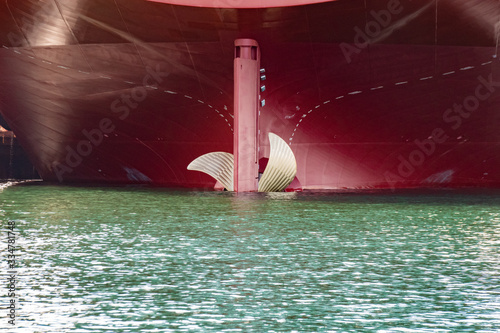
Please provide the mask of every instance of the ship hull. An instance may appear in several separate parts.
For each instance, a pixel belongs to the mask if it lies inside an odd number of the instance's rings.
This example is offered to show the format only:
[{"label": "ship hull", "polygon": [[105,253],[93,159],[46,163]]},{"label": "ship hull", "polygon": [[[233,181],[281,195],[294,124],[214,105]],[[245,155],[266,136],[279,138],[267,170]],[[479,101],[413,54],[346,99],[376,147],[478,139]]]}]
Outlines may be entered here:
[{"label": "ship hull", "polygon": [[[439,187],[500,187],[500,112],[500,85],[497,81],[496,37],[490,23],[449,9],[432,2],[426,6],[400,1],[339,1],[279,8],[234,9],[228,8],[203,8],[130,0],[112,3],[90,0],[76,8],[66,1],[52,2],[58,10],[54,12],[49,1],[44,10],[24,0],[2,6],[4,40],[0,55],[0,110],[44,180],[73,183],[146,183],[163,186],[213,188],[215,180],[201,173],[187,170],[187,165],[198,156],[215,151],[233,152],[233,73],[234,39],[253,37],[259,44],[267,79],[261,97],[265,102],[259,116],[261,159],[269,156],[267,133],[274,132],[289,143],[297,161],[297,189],[365,189]],[[496,6],[486,8],[472,7],[492,13]]]}]

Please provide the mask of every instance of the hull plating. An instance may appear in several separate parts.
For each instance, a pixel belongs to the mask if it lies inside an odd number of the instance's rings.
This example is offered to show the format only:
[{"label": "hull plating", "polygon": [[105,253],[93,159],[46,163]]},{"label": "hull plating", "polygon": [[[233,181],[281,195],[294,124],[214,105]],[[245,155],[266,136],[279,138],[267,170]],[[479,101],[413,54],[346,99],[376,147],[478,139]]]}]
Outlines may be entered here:
[{"label": "hull plating", "polygon": [[215,181],[203,174],[187,170],[187,165],[198,156],[215,151],[232,152],[233,132],[233,45],[236,38],[253,38],[259,42],[267,78],[259,120],[262,159],[269,156],[268,132],[276,133],[289,143],[297,159],[297,177],[303,189],[342,189],[479,186],[500,188],[500,85],[497,71],[495,22],[488,19],[498,14],[497,2],[464,5],[460,2],[442,2],[425,5],[401,1],[339,1],[284,8],[237,9],[198,8],[132,0],[71,2],[47,1],[43,8],[29,1],[1,4],[3,47],[0,52],[0,110],[44,179],[63,182],[150,183],[164,186],[213,187]]}]

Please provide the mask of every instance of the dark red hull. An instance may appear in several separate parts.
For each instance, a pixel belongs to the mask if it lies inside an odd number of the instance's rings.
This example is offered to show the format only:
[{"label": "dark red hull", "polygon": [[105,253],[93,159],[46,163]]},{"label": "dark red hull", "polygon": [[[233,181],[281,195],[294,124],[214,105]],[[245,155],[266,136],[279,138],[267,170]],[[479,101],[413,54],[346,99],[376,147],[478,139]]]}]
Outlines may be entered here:
[{"label": "dark red hull", "polygon": [[235,9],[202,8],[134,0],[107,1],[89,0],[74,9],[68,0],[44,5],[19,0],[14,3],[1,3],[0,110],[44,179],[51,181],[104,183],[150,183],[164,186],[213,187],[215,181],[203,174],[186,170],[187,165],[198,156],[215,151],[232,152],[233,58],[234,39],[252,38],[258,41],[267,78],[260,118],[261,158],[269,155],[267,132],[274,132],[290,143],[298,164],[297,177],[303,189],[446,187],[500,187],[500,86],[497,81],[496,37],[494,24],[487,19],[498,14],[498,3],[491,1],[465,5],[443,1],[426,5],[407,1],[338,1],[282,8]]}]

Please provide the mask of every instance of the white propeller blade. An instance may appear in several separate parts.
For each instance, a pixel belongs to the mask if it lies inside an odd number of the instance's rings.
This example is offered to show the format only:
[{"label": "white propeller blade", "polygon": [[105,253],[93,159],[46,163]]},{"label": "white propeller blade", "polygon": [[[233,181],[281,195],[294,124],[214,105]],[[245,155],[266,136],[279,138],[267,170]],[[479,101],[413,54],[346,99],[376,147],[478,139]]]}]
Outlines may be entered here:
[{"label": "white propeller blade", "polygon": [[234,165],[234,158],[232,154],[223,152],[213,152],[201,156],[197,158],[190,163],[187,168],[189,170],[193,170],[202,172],[207,174],[211,176],[218,181],[229,191],[234,191],[234,179],[233,175]]},{"label": "white propeller blade", "polygon": [[280,192],[285,190],[295,177],[297,170],[297,166],[295,157],[289,145],[282,139],[274,133],[269,133],[270,147],[270,155],[268,164],[259,182],[258,191],[261,192]]}]

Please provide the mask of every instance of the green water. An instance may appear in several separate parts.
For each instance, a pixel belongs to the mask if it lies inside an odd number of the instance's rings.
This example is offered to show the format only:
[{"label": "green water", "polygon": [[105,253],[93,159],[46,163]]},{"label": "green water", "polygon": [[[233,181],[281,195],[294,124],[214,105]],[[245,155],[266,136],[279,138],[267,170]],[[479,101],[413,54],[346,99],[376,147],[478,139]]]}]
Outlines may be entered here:
[{"label": "green water", "polygon": [[[16,301],[20,303],[14,328],[20,332],[326,332],[500,332],[500,192],[459,193],[447,191],[433,193],[297,194],[258,194],[236,195],[231,193],[174,191],[140,188],[85,188],[32,185],[10,187],[0,192],[1,250],[6,254],[7,220],[15,221],[19,248],[18,287]],[[6,286],[1,284],[0,328],[8,328]],[[1,259],[2,279],[7,277],[7,260],[4,254]]]}]

